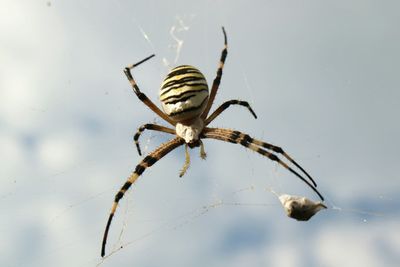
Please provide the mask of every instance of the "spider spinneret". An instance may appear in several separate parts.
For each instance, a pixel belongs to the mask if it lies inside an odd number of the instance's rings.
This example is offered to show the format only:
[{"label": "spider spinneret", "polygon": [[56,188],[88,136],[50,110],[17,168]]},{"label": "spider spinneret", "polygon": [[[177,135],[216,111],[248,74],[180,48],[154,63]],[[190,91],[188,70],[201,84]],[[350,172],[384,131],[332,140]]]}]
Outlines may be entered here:
[{"label": "spider spinneret", "polygon": [[[125,193],[144,171],[170,152],[181,145],[185,145],[185,163],[180,173],[182,177],[189,167],[190,159],[188,148],[200,147],[200,156],[205,160],[205,155],[202,139],[214,139],[241,145],[276,162],[303,181],[323,200],[323,197],[316,188],[316,183],[308,173],[280,147],[251,137],[247,134],[237,131],[227,129],[206,127],[210,123],[231,105],[238,105],[246,107],[255,118],[258,118],[247,101],[229,100],[220,105],[212,114],[208,116],[218,90],[227,53],[227,36],[224,28],[222,27],[224,38],[224,47],[222,51],[216,76],[212,84],[210,93],[204,76],[197,68],[187,65],[181,65],[171,70],[162,83],[159,96],[163,111],[156,106],[139,88],[132,75],[131,70],[154,56],[152,55],[135,64],[128,66],[123,70],[132,87],[133,91],[142,102],[165,121],[176,129],[154,124],[145,124],[139,127],[134,139],[139,155],[141,155],[139,143],[139,138],[144,130],[152,130],[172,134],[174,138],[160,146],[143,158],[115,196],[106,226],[103,238],[101,256],[105,256],[105,248],[111,223],[119,202]],[[305,175],[301,174],[288,164],[293,165]],[[278,155],[285,158],[288,162],[281,160]]]}]

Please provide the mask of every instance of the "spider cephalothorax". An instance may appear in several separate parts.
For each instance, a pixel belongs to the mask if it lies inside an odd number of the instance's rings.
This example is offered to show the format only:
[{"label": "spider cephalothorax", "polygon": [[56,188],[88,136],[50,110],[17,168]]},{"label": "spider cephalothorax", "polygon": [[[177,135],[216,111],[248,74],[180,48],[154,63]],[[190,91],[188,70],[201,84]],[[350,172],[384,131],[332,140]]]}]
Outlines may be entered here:
[{"label": "spider cephalothorax", "polygon": [[[160,99],[164,112],[157,107],[145,94],[141,92],[131,73],[132,69],[154,56],[152,55],[135,64],[128,66],[124,70],[134,92],[141,101],[159,116],[176,129],[154,124],[145,124],[140,127],[135,135],[134,140],[140,156],[139,137],[145,129],[163,132],[175,135],[173,139],[163,144],[143,158],[116,195],[111,210],[103,238],[101,255],[105,256],[105,247],[110,225],[119,201],[130,187],[144,171],[170,152],[181,145],[185,145],[185,163],[179,175],[184,175],[190,163],[188,148],[200,147],[200,154],[203,160],[206,156],[202,140],[209,138],[242,145],[276,162],[298,177],[317,193],[323,201],[323,197],[316,188],[316,184],[309,174],[298,164],[280,147],[255,139],[244,133],[227,129],[206,127],[212,121],[231,105],[240,105],[246,107],[256,119],[257,117],[247,101],[231,100],[222,103],[209,117],[208,115],[214,101],[222,76],[222,72],[227,54],[227,37],[224,28],[222,28],[224,36],[224,47],[221,54],[219,66],[210,92],[204,75],[197,68],[187,65],[178,66],[170,71],[162,83],[160,91]],[[278,154],[282,156],[304,174],[307,179],[279,158]]]}]

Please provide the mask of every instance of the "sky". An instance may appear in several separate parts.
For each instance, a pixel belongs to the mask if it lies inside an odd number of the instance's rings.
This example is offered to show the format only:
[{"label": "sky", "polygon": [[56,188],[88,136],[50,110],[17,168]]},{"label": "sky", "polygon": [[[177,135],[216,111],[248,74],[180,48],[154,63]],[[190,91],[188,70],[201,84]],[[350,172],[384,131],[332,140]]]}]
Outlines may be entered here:
[{"label": "sky", "polygon": [[[400,128],[398,121],[399,107],[400,32],[399,1],[380,1],[228,1],[224,0],[174,1],[46,1],[0,0],[0,162],[0,208],[4,217],[0,224],[0,266],[272,266],[398,266],[400,261],[399,198],[400,181],[397,168]],[[277,198],[279,194],[301,195],[318,201],[314,192],[289,172],[267,159],[240,146],[213,140],[204,140],[207,160],[200,159],[198,148],[190,150],[192,164],[183,178],[177,176],[184,163],[184,148],[178,148],[146,171],[121,201],[110,230],[106,258],[100,258],[101,239],[114,196],[141,159],[132,140],[137,128],[144,123],[166,124],[139,101],[122,71],[124,67],[155,53],[156,57],[134,69],[134,76],[141,89],[157,104],[160,84],[170,68],[188,63],[200,69],[210,83],[214,78],[223,44],[222,25],[227,31],[229,52],[215,106],[231,99],[247,100],[259,117],[256,121],[245,108],[231,107],[213,122],[211,126],[240,130],[262,140],[281,146],[314,177],[328,207],[306,222],[299,222],[287,217]],[[141,136],[142,150],[146,155],[172,135],[147,131]]]}]

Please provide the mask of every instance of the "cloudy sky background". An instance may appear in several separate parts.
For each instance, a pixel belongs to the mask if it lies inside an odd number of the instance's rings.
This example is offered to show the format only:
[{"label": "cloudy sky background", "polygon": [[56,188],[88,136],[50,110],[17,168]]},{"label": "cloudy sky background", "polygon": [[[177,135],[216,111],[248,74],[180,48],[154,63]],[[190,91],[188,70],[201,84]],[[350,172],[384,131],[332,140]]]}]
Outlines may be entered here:
[{"label": "cloudy sky background", "polygon": [[[0,207],[3,218],[0,223],[0,266],[219,266],[397,266],[400,261],[400,209],[398,159],[400,127],[399,122],[400,17],[398,17],[399,1],[46,1],[0,1]],[[236,106],[228,110],[212,125],[245,131],[254,136],[281,146],[314,176],[329,208],[305,223],[287,218],[272,190],[317,199],[316,195],[295,177],[274,163],[242,147],[215,141],[206,141],[207,161],[200,160],[198,149],[191,150],[192,164],[186,175],[179,179],[178,173],[184,162],[184,150],[180,147],[148,170],[121,202],[110,232],[107,250],[114,253],[101,262],[100,255],[101,238],[114,195],[140,160],[131,139],[138,126],[147,122],[164,123],[136,99],[122,71],[123,67],[154,53],[158,56],[140,66],[134,73],[141,89],[156,102],[159,86],[170,65],[191,64],[201,69],[210,82],[214,77],[223,43],[221,25],[227,27],[229,54],[216,105],[230,99],[248,100],[259,117],[256,121],[246,110]],[[149,152],[171,136],[146,131],[141,139],[144,151]],[[179,48],[174,36],[183,42]]]}]

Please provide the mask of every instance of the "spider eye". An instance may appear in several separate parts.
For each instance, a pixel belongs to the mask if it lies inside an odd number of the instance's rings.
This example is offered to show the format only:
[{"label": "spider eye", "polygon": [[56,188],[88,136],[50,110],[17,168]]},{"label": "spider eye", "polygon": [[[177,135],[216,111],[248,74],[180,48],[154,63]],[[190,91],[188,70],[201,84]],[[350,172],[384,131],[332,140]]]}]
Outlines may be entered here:
[{"label": "spider eye", "polygon": [[203,74],[195,67],[187,65],[183,65],[172,69],[162,83],[159,96],[164,111],[173,121],[180,122],[200,116],[206,106],[209,94],[207,82]]}]

